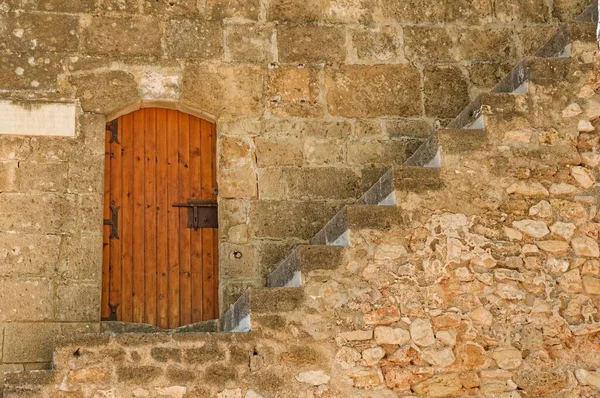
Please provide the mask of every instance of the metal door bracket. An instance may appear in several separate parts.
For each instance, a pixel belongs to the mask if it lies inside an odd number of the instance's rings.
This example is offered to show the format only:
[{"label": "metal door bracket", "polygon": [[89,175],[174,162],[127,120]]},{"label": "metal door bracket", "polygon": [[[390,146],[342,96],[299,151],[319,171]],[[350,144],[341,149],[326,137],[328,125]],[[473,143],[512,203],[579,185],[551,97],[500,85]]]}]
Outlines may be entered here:
[{"label": "metal door bracket", "polygon": [[104,321],[117,321],[117,308],[119,307],[119,303],[115,304],[109,304],[110,311],[110,315],[107,317],[102,317],[101,320]]},{"label": "metal door bracket", "polygon": [[119,235],[118,234],[118,214],[121,207],[115,207],[111,205],[110,208],[111,214],[111,218],[107,219],[104,220],[104,225],[108,225],[111,226],[110,240],[111,239],[120,239]]},{"label": "metal door bracket", "polygon": [[109,143],[113,143],[120,144],[119,140],[118,139],[118,119],[116,119],[106,124],[106,130],[111,132],[111,137]]}]

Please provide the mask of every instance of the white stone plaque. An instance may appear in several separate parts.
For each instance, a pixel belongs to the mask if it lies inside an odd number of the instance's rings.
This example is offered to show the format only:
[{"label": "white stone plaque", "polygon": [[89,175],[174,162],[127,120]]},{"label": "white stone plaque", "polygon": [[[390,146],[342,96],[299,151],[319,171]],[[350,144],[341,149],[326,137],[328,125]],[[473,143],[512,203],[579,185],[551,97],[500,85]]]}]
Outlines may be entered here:
[{"label": "white stone plaque", "polygon": [[0,101],[0,134],[39,136],[50,136],[71,137],[75,137],[76,119],[76,105],[65,103],[50,103],[30,102],[17,103],[10,101]]}]

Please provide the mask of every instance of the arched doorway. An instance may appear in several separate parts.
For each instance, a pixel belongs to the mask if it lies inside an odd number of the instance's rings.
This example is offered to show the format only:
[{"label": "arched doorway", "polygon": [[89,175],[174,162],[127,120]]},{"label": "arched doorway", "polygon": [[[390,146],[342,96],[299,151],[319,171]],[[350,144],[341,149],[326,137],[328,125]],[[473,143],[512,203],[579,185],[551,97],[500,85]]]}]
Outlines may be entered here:
[{"label": "arched doorway", "polygon": [[216,128],[214,123],[176,110],[156,108],[143,108],[119,117],[107,123],[106,143],[104,221],[104,243],[102,279],[102,319],[150,324],[165,328],[174,328],[218,317],[218,250],[216,152]]}]

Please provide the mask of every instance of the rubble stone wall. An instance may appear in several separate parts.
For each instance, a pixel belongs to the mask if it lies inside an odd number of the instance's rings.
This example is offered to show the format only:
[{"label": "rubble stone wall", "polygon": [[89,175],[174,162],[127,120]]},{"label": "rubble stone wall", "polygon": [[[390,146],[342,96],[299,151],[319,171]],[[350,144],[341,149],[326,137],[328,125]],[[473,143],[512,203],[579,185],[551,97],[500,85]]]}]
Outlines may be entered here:
[{"label": "rubble stone wall", "polygon": [[[382,167],[403,162],[437,123],[451,119],[474,95],[493,86],[515,62],[541,45],[559,22],[577,15],[586,5],[584,0],[544,1],[480,0],[476,1],[320,0],[1,0],[0,5],[0,97],[28,105],[28,101],[77,102],[80,106],[77,138],[0,137],[0,336],[2,368],[23,368],[24,364],[48,362],[50,337],[63,328],[96,328],[99,318],[104,120],[140,105],[141,101],[193,110],[218,123],[220,197],[222,305],[223,310],[248,286],[262,284],[264,277],[292,246],[309,238],[343,204],[354,199],[378,177]],[[241,260],[230,255],[235,250],[243,254]]]}]

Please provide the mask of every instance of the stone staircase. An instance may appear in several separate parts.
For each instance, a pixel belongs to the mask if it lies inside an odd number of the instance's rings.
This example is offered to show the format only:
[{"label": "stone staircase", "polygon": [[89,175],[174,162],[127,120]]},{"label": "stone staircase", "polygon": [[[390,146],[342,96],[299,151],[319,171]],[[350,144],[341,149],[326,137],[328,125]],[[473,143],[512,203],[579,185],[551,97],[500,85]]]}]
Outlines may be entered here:
[{"label": "stone staircase", "polygon": [[[236,359],[235,347],[249,348],[253,333],[264,336],[265,330],[271,330],[273,334],[285,332],[283,324],[277,324],[279,314],[289,313],[302,309],[306,301],[304,286],[315,271],[334,270],[348,262],[349,248],[355,241],[355,234],[363,229],[385,230],[409,226],[412,221],[401,205],[403,198],[412,193],[437,191],[445,189],[440,169],[442,155],[459,156],[476,151],[485,151],[490,141],[490,123],[510,120],[527,111],[522,106],[527,99],[529,84],[544,85],[567,79],[573,65],[583,61],[576,57],[587,57],[581,49],[589,49],[597,42],[595,37],[597,16],[594,3],[578,20],[562,25],[550,41],[533,56],[522,60],[490,93],[482,94],[472,102],[445,128],[440,129],[427,140],[403,166],[390,168],[355,204],[346,206],[337,214],[305,245],[298,246],[267,276],[266,287],[248,289],[224,315],[220,323],[212,322],[166,333],[144,326],[135,330],[118,323],[104,325],[104,333],[57,338],[52,370],[6,373],[4,397],[74,397],[93,396],[86,394],[57,393],[50,396],[48,386],[58,386],[56,391],[62,391],[60,386],[67,380],[78,379],[91,385],[110,385],[111,377],[118,377],[119,381],[143,384],[160,377],[168,378],[170,384],[179,384],[175,376],[169,376],[168,370],[155,376],[156,367],[124,368],[115,375],[103,373],[99,365],[106,361],[123,361],[122,356],[147,355],[160,362],[165,358],[182,358],[189,363],[205,363],[222,356],[230,360]],[[250,368],[265,359],[258,346],[254,346],[250,361]],[[141,390],[137,396],[146,396]]]},{"label": "stone staircase", "polygon": [[[280,262],[267,278],[267,288],[252,288],[239,298],[223,316],[222,331],[245,332],[252,330],[252,314],[296,309],[301,302],[303,276],[314,269],[333,269],[340,265],[343,249],[352,243],[352,231],[368,228],[384,230],[410,223],[398,206],[397,198],[402,197],[402,193],[442,189],[444,184],[440,178],[440,147],[447,154],[465,154],[485,147],[488,143],[488,133],[486,127],[486,114],[493,114],[495,118],[511,118],[523,112],[520,105],[526,100],[529,83],[541,85],[566,80],[574,61],[572,54],[596,41],[597,13],[594,3],[575,21],[563,24],[548,42],[533,56],[527,57],[516,65],[513,70],[488,93],[481,94],[474,100],[447,126],[436,131],[402,166],[390,168],[355,204],[345,206],[310,240],[310,244],[296,248],[290,255]],[[272,308],[264,301],[277,301]]]}]

